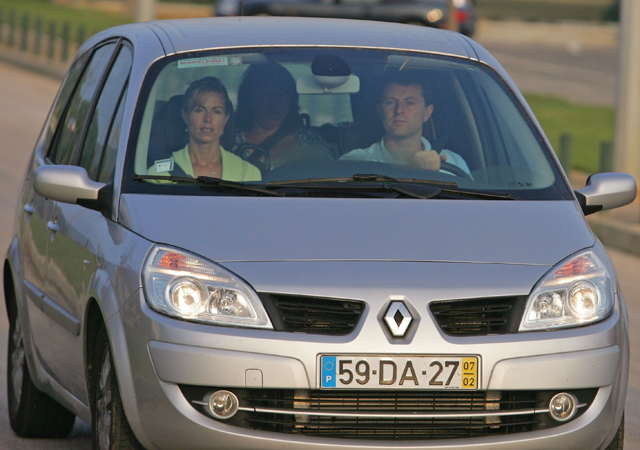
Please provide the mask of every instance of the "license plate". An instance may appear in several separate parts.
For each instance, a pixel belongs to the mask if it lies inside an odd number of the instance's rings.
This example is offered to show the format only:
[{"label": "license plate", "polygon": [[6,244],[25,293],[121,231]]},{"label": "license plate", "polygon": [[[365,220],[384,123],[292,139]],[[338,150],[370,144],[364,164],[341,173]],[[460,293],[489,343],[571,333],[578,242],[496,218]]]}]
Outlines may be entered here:
[{"label": "license plate", "polygon": [[401,355],[388,356],[352,355],[324,355],[320,357],[321,367],[321,388],[337,389],[341,388],[356,389],[360,388],[371,389],[400,389],[405,388],[438,389],[466,389],[473,390],[478,389],[478,375],[480,358],[476,356],[457,356]]}]

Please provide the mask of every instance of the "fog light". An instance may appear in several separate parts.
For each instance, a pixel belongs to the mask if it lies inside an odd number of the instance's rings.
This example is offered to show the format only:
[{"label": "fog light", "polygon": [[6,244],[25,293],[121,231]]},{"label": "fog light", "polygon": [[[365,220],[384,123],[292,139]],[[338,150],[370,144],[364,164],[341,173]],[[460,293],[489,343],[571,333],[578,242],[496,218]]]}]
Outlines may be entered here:
[{"label": "fog light", "polygon": [[552,398],[549,404],[549,412],[552,418],[557,421],[562,422],[569,420],[575,415],[577,402],[576,396],[566,393],[559,393]]},{"label": "fog light", "polygon": [[234,416],[238,410],[239,405],[238,398],[232,392],[224,390],[213,392],[211,392],[206,395],[204,399],[207,405],[210,414],[219,419],[228,419]]}]

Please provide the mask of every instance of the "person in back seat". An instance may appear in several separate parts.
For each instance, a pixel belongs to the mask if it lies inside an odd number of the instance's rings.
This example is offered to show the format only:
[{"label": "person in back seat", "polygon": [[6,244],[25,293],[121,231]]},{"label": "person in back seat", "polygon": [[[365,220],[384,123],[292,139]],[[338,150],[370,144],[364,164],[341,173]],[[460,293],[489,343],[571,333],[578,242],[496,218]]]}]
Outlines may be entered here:
[{"label": "person in back seat", "polygon": [[470,175],[470,171],[464,159],[456,153],[449,150],[443,150],[439,153],[431,149],[431,145],[427,139],[422,136],[423,126],[431,116],[434,109],[428,88],[419,75],[409,72],[399,72],[387,82],[382,96],[377,106],[377,110],[383,124],[385,134],[381,141],[375,143],[368,148],[356,149],[345,154],[339,159],[346,160],[358,160],[402,164],[439,172],[442,161],[455,165]]},{"label": "person in back seat", "polygon": [[[252,145],[260,147],[264,153],[253,156],[261,159],[266,171],[288,163],[300,161],[335,159],[332,155],[332,148],[317,131],[304,122],[299,112],[298,97],[295,80],[286,68],[277,63],[253,64],[247,71],[238,92],[238,103],[236,117],[237,130],[232,151],[248,160],[255,161],[250,157],[253,150]],[[268,155],[268,161],[264,161],[266,155]]]}]

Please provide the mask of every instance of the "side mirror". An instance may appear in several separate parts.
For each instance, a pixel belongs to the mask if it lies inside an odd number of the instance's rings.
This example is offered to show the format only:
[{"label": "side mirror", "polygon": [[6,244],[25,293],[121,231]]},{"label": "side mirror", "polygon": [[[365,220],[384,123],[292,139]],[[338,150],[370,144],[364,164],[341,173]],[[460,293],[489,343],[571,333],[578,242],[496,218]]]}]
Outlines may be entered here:
[{"label": "side mirror", "polygon": [[600,173],[589,176],[585,188],[574,191],[585,215],[588,215],[603,210],[613,209],[619,207],[629,204],[636,198],[637,190],[636,181],[631,175],[623,173]]},{"label": "side mirror", "polygon": [[44,165],[35,170],[33,190],[40,196],[64,203],[77,204],[101,212],[105,217],[109,218],[111,214],[111,203],[113,192],[113,185],[96,182],[90,179],[86,170],[82,167],[63,165]]}]

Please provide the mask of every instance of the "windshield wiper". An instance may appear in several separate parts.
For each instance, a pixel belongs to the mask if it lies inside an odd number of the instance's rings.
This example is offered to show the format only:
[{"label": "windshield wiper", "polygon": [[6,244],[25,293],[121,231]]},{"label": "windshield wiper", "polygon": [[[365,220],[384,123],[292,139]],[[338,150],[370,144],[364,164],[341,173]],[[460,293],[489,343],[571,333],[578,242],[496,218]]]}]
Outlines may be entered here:
[{"label": "windshield wiper", "polygon": [[377,174],[355,174],[350,177],[321,178],[290,180],[266,183],[266,187],[275,189],[279,188],[294,187],[312,190],[323,190],[356,191],[362,192],[380,190],[393,191],[408,196],[421,199],[440,198],[465,199],[463,198],[494,200],[518,200],[518,198],[503,192],[485,192],[473,190],[459,189],[457,183],[444,181],[434,180],[395,178],[390,176]]},{"label": "windshield wiper", "polygon": [[148,175],[134,175],[134,181],[157,180],[179,183],[202,184],[209,186],[214,186],[226,191],[233,191],[247,193],[253,193],[274,196],[283,196],[283,194],[264,187],[249,184],[240,182],[229,181],[211,177],[204,176],[200,176],[196,178],[176,176]]},{"label": "windshield wiper", "polygon": [[475,199],[498,200],[519,200],[519,198],[515,197],[510,194],[501,192],[493,192],[491,193],[479,191],[458,189],[442,189],[437,198],[449,198],[462,199],[466,198]]},{"label": "windshield wiper", "polygon": [[452,198],[459,199],[464,198],[494,200],[519,200],[510,194],[500,192],[492,193],[478,191],[459,189],[456,183],[452,182],[415,179],[394,178],[386,175],[370,174],[356,174],[350,177],[320,178],[291,180],[272,182],[260,185],[222,180],[218,178],[202,176],[196,178],[176,176],[148,175],[134,175],[134,181],[157,180],[178,183],[203,184],[209,186],[214,186],[222,190],[282,197],[287,196],[299,196],[301,192],[317,191],[350,192],[357,192],[363,194],[372,194],[382,192],[388,192],[419,199],[444,198]]},{"label": "windshield wiper", "polygon": [[446,182],[429,180],[413,179],[397,179],[386,175],[370,174],[355,174],[352,178],[356,181],[377,181],[386,180],[405,185],[414,185],[414,184],[438,187],[440,191],[436,196],[442,197],[449,196],[463,197],[496,200],[519,200],[518,198],[503,192],[497,192],[491,193],[473,190],[459,189],[455,182]]},{"label": "windshield wiper", "polygon": [[[426,182],[422,180],[415,180],[397,179],[386,175],[370,174],[356,174],[350,177],[321,178],[290,180],[266,183],[266,187],[272,189],[298,189],[304,192],[314,191],[353,192],[364,194],[370,194],[382,192],[388,192],[419,199],[426,199],[433,198],[440,194],[440,182]],[[455,183],[445,183],[441,186],[456,187]],[[296,195],[290,191],[287,195]]]},{"label": "windshield wiper", "polygon": [[[252,185],[236,182],[224,181],[217,178],[201,176],[197,178],[176,176],[148,175],[134,175],[134,181],[155,180],[167,181],[176,183],[203,184],[228,190],[262,194],[273,196],[297,196],[297,192],[283,192],[276,189],[298,189],[298,194],[301,190],[336,190],[335,186],[320,185],[314,183],[307,183],[311,180],[302,180],[302,183],[291,183],[287,182],[281,183],[267,183],[266,187]],[[393,192],[410,197],[424,199],[431,198],[439,194],[440,190],[436,188],[426,187],[422,189],[405,185],[401,183],[395,183],[392,185],[371,184],[363,185],[341,186],[339,190],[356,190],[360,192],[369,192],[373,191],[378,192],[382,189],[387,192]],[[348,181],[353,181],[350,177]]]},{"label": "windshield wiper", "polygon": [[280,187],[289,186],[304,187],[316,185],[321,186],[324,184],[336,183],[359,182],[373,182],[386,181],[405,184],[416,184],[439,187],[440,188],[457,188],[457,183],[452,182],[418,179],[396,178],[390,176],[377,174],[355,174],[349,177],[316,178],[289,180],[269,182],[265,183],[267,187]]},{"label": "windshield wiper", "polygon": [[375,181],[386,180],[393,181],[400,184],[407,185],[418,185],[437,186],[440,192],[434,196],[443,198],[448,196],[454,198],[473,198],[493,200],[519,200],[518,198],[506,193],[500,192],[491,193],[473,190],[458,189],[456,182],[445,182],[428,180],[412,179],[397,179],[385,175],[369,174],[355,174],[352,178],[357,181]]}]

